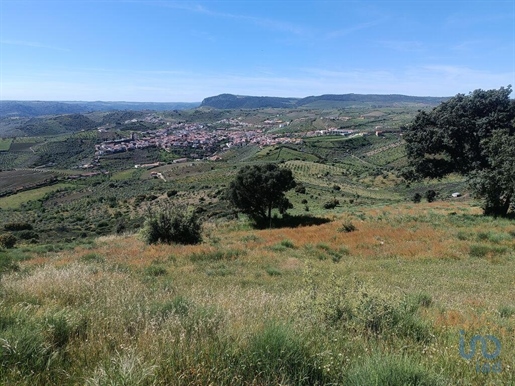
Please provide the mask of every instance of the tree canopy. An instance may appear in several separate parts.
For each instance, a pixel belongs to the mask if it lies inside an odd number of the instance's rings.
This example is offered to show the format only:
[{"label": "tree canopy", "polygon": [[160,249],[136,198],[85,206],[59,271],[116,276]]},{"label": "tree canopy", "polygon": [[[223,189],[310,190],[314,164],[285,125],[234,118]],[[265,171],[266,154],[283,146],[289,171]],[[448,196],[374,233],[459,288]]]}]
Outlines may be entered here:
[{"label": "tree canopy", "polygon": [[511,86],[502,87],[498,90],[476,90],[468,95],[459,94],[438,106],[429,112],[420,111],[406,130],[405,137],[409,166],[404,175],[411,180],[423,177],[438,178],[454,172],[468,176],[470,184],[477,196],[484,199],[484,213],[488,215],[506,215],[513,204],[515,189],[515,101],[509,98]]},{"label": "tree canopy", "polygon": [[272,209],[277,208],[283,215],[291,205],[283,193],[295,187],[296,184],[291,170],[279,167],[278,165],[269,163],[269,164],[245,166],[240,169],[235,178],[231,183],[228,189],[228,199],[237,209],[246,214],[259,225],[270,223],[272,214]]}]

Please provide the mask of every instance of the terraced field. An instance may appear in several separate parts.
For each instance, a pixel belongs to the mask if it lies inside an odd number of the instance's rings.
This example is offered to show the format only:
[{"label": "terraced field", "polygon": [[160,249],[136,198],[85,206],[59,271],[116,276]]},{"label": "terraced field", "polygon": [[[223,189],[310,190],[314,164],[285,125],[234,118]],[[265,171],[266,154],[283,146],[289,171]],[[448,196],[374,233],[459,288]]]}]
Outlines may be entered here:
[{"label": "terraced field", "polygon": [[305,152],[299,151],[287,146],[273,146],[264,148],[257,153],[253,158],[254,160],[259,161],[273,162],[280,161],[300,160],[309,161],[317,161],[320,159],[318,157],[312,154]]},{"label": "terraced field", "polygon": [[284,164],[293,171],[296,179],[301,182],[315,186],[331,188],[335,185],[339,186],[341,191],[352,195],[356,195],[372,199],[389,200],[400,200],[404,197],[400,195],[387,190],[385,186],[375,186],[367,187],[361,182],[347,177],[351,170],[339,164],[331,165],[301,161],[289,161]]},{"label": "terraced field", "polygon": [[9,171],[4,171],[0,172],[0,192],[8,190],[15,189],[20,187],[32,185],[36,185],[55,176],[52,172],[40,170],[13,170]]},{"label": "terraced field", "polygon": [[13,139],[11,138],[4,139],[0,138],[0,152],[4,152],[9,151],[10,148],[13,141]]}]

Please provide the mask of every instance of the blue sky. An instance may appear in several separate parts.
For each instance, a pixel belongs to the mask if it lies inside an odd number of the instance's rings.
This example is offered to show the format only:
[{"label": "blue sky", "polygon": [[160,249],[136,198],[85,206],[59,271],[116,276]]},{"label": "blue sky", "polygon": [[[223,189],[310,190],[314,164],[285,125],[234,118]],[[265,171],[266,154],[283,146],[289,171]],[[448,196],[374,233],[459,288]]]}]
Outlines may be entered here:
[{"label": "blue sky", "polygon": [[39,100],[177,101],[191,102],[222,93],[294,97],[325,94],[361,93],[400,94],[423,96],[450,96],[479,88],[488,89],[515,84],[515,0],[462,1],[458,0],[434,1],[415,0],[397,1],[273,1],[63,0],[0,0],[0,99]]}]

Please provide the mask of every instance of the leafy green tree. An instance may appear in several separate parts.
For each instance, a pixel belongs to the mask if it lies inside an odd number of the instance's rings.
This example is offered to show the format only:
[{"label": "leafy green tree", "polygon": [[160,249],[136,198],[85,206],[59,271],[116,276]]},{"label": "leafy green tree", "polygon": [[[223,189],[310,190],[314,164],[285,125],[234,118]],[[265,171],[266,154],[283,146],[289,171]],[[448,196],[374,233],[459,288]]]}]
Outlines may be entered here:
[{"label": "leafy green tree", "polygon": [[509,212],[510,207],[515,210],[515,135],[506,133],[506,131],[498,130],[493,135],[488,144],[488,158],[491,168],[472,172],[470,176],[470,183],[477,195],[485,198],[484,207],[485,214],[490,215],[504,215]]},{"label": "leafy green tree", "polygon": [[269,163],[269,164],[246,166],[240,169],[235,178],[231,183],[228,189],[227,196],[232,205],[242,212],[246,214],[259,225],[270,223],[272,215],[272,208],[278,208],[283,215],[291,205],[283,193],[295,187],[296,185],[292,172],[288,169],[279,167],[275,164]]},{"label": "leafy green tree", "polygon": [[429,112],[420,111],[412,122],[406,129],[405,138],[409,167],[403,175],[407,178],[413,180],[424,177],[439,178],[454,172],[467,176],[471,187],[477,196],[483,198],[483,207],[485,215],[505,216],[513,205],[513,197],[515,189],[513,164],[515,156],[514,138],[515,134],[515,102],[509,98],[511,86],[502,87],[498,90],[476,90],[468,95],[459,94],[438,106]]}]

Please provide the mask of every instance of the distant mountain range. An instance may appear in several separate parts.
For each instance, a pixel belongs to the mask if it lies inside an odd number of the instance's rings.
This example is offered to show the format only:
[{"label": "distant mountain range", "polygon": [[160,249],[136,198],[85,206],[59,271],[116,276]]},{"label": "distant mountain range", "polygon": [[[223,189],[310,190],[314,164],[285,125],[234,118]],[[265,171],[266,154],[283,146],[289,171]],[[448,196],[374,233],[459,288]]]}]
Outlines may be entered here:
[{"label": "distant mountain range", "polygon": [[99,111],[141,111],[146,110],[159,111],[180,110],[198,107],[200,103],[195,103],[173,102],[169,103],[149,102],[104,102],[100,101],[96,102],[65,102],[43,101],[9,101],[5,100],[0,102],[0,117],[7,117],[11,116],[24,117],[34,117],[46,115],[77,114]]},{"label": "distant mountain range", "polygon": [[311,96],[303,98],[293,98],[258,96],[245,96],[229,94],[222,94],[206,98],[200,103],[172,102],[168,103],[152,102],[105,102],[99,101],[95,102],[27,101],[0,101],[0,117],[35,117],[47,115],[78,114],[100,111],[165,111],[190,109],[199,107],[206,107],[220,109],[248,109],[271,108],[315,108],[324,109],[341,108],[355,106],[370,106],[383,107],[409,105],[435,106],[450,98],[444,97],[424,97],[400,95],[358,94],[329,94],[318,96]]},{"label": "distant mountain range", "polygon": [[447,97],[426,97],[410,96],[394,94],[390,95],[368,94],[329,94],[318,96],[311,96],[303,98],[288,98],[259,96],[244,96],[229,94],[223,94],[206,98],[201,102],[201,107],[209,107],[221,109],[246,109],[269,108],[297,108],[301,107],[318,108],[339,108],[364,105],[382,107],[406,105],[423,105],[435,106],[450,98]]}]

